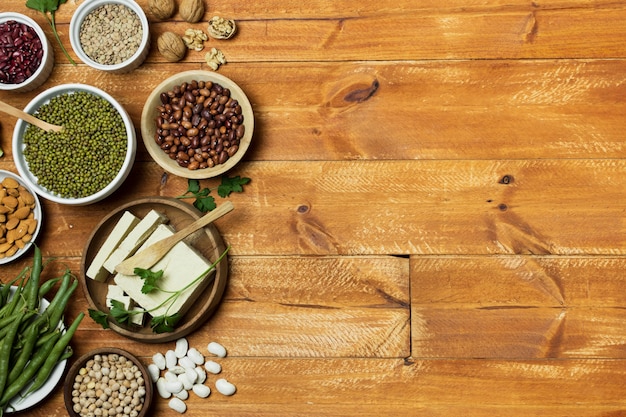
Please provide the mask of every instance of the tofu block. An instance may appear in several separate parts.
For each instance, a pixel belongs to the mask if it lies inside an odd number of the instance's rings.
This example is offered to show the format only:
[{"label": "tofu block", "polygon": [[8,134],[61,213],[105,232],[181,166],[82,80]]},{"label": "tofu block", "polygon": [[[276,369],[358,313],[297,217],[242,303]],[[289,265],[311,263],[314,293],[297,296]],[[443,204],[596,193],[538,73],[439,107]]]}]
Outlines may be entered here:
[{"label": "tofu block", "polygon": [[134,306],[131,311],[137,311],[138,313],[133,314],[130,316],[130,320],[131,324],[134,324],[139,326],[143,326],[144,322],[145,312],[144,314],[144,309],[138,306]]},{"label": "tofu block", "polygon": [[118,246],[121,242],[139,222],[140,219],[128,211],[125,211],[114,227],[109,235],[94,257],[86,273],[86,276],[97,281],[105,281],[110,273],[103,267],[104,263]]},{"label": "tofu block", "polygon": [[139,222],[122,241],[119,245],[107,259],[103,265],[105,269],[111,273],[115,273],[115,266],[134,254],[137,250],[151,235],[158,225],[165,223],[169,220],[165,215],[152,209],[146,216],[139,221]]},{"label": "tofu block", "polygon": [[[183,241],[174,246],[161,260],[150,269],[154,271],[163,270],[163,275],[157,284],[163,291],[154,290],[147,294],[142,294],[143,279],[135,275],[116,274],[113,281],[118,285],[140,306],[149,311],[151,316],[170,315],[177,313],[184,314],[210,282],[214,272],[206,273],[211,264],[208,260],[193,248]],[[174,233],[173,228],[162,224],[137,252],[142,250],[150,244]],[[161,306],[172,294],[164,291],[177,291],[182,289],[202,275],[205,275],[186,290],[177,298]]]},{"label": "tofu block", "polygon": [[130,308],[132,304],[132,300],[130,296],[124,295],[124,296],[112,298],[107,298],[106,300],[106,304],[108,308],[112,308],[112,300],[118,301],[122,303],[123,305],[125,310],[130,310]]},{"label": "tofu block", "polygon": [[125,294],[122,288],[117,285],[111,284],[109,284],[107,293],[106,298],[107,300],[112,298],[114,299],[119,297],[123,297]]}]

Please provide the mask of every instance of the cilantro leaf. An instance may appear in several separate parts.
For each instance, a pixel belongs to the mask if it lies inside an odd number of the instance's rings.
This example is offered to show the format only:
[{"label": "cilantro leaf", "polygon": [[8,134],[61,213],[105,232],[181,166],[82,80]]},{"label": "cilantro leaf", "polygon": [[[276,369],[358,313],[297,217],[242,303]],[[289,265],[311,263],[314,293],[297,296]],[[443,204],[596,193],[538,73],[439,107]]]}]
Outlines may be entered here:
[{"label": "cilantro leaf", "polygon": [[109,316],[105,313],[98,310],[90,309],[88,309],[89,315],[96,323],[101,325],[103,329],[107,329],[109,328],[109,324],[107,318]]},{"label": "cilantro leaf", "polygon": [[178,313],[169,316],[163,315],[153,317],[151,321],[151,327],[154,333],[162,333],[169,332],[173,331],[178,321],[183,317]]},{"label": "cilantro leaf", "polygon": [[161,270],[154,272],[148,269],[134,268],[134,273],[144,280],[143,287],[142,285],[141,291],[143,294],[147,294],[156,289],[158,289],[157,281],[162,278],[164,272],[165,271]]},{"label": "cilantro leaf", "polygon": [[123,303],[117,300],[113,299],[111,301],[112,308],[111,306],[110,312],[111,316],[119,323],[130,323],[130,312],[125,309]]},{"label": "cilantro leaf", "polygon": [[41,12],[51,27],[53,34],[66,57],[72,65],[76,66],[76,63],[68,53],[59,36],[57,29],[55,18],[55,13],[60,5],[66,3],[67,0],[27,0],[25,4],[28,8]]},{"label": "cilantro leaf", "polygon": [[188,188],[187,192],[195,195],[196,194],[200,191],[200,183],[198,180],[194,179],[189,179],[188,182]]},{"label": "cilantro leaf", "polygon": [[227,197],[233,192],[242,192],[243,188],[242,186],[250,182],[250,178],[245,177],[241,178],[240,176],[232,177],[222,176],[221,183],[218,187],[218,195],[223,198]]},{"label": "cilantro leaf", "polygon": [[210,196],[206,196],[206,197],[197,198],[193,205],[199,210],[204,213],[211,211],[215,209],[217,205],[216,205],[214,197]]}]

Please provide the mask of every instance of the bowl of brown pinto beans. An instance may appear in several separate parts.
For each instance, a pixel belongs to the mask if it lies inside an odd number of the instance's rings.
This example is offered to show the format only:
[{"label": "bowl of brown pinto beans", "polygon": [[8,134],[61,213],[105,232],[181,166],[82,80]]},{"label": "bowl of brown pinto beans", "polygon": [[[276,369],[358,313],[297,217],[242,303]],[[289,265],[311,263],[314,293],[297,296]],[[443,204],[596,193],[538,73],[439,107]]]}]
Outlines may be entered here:
[{"label": "bowl of brown pinto beans", "polygon": [[206,179],[221,175],[235,166],[243,157],[250,144],[254,128],[254,117],[251,105],[243,90],[234,82],[228,78],[212,71],[192,70],[179,73],[161,82],[149,96],[143,108],[141,120],[141,131],[144,143],[151,157],[165,170],[180,177],[194,179]]}]

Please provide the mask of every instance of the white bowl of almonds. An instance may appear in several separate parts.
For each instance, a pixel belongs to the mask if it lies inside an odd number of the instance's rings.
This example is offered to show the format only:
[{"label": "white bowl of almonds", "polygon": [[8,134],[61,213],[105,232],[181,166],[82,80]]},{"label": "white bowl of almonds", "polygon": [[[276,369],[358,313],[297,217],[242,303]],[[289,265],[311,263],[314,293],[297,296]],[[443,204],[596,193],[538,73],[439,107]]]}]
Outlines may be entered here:
[{"label": "white bowl of almonds", "polygon": [[25,254],[33,244],[41,228],[42,218],[42,208],[36,193],[17,175],[9,171],[0,170],[0,265],[13,261]]}]

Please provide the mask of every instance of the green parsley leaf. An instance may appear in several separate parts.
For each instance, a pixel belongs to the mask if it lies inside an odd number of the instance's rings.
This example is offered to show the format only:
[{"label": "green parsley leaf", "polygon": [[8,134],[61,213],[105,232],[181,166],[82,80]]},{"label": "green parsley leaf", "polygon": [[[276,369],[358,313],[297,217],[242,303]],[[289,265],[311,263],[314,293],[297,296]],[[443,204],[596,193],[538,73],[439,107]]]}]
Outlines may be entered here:
[{"label": "green parsley leaf", "polygon": [[25,6],[31,9],[41,12],[48,22],[57,41],[60,46],[62,51],[72,65],[76,65],[75,61],[71,57],[62,43],[57,30],[55,19],[55,13],[60,5],[66,3],[67,0],[27,0]]},{"label": "green parsley leaf", "polygon": [[243,192],[243,188],[242,186],[250,182],[250,178],[244,177],[243,179],[239,176],[234,177],[230,177],[222,176],[221,183],[218,187],[218,195],[223,198],[227,197],[233,192]]},{"label": "green parsley leaf", "polygon": [[89,315],[96,323],[101,325],[103,329],[108,329],[109,327],[108,319],[108,315],[105,313],[98,310],[90,309],[88,309]]},{"label": "green parsley leaf", "polygon": [[154,333],[162,333],[169,332],[173,331],[176,325],[182,317],[179,313],[169,316],[164,315],[153,317],[151,321],[151,327]]},{"label": "green parsley leaf", "polygon": [[194,179],[189,179],[188,182],[188,188],[187,192],[196,195],[200,190],[200,183],[198,180]]},{"label": "green parsley leaf", "polygon": [[211,196],[207,196],[205,197],[197,198],[193,205],[199,210],[204,213],[214,210],[216,207],[215,199]]},{"label": "green parsley leaf", "polygon": [[119,323],[130,323],[130,312],[125,309],[123,303],[115,299],[111,299],[111,303],[112,307],[111,306],[110,312],[111,316]]},{"label": "green parsley leaf", "polygon": [[160,270],[155,272],[148,269],[134,268],[134,273],[144,280],[143,287],[142,285],[141,291],[143,294],[147,294],[156,289],[158,289],[157,281],[161,279],[163,275],[164,271]]}]

